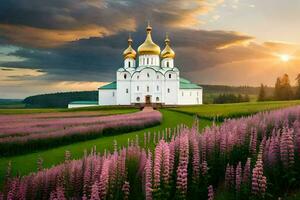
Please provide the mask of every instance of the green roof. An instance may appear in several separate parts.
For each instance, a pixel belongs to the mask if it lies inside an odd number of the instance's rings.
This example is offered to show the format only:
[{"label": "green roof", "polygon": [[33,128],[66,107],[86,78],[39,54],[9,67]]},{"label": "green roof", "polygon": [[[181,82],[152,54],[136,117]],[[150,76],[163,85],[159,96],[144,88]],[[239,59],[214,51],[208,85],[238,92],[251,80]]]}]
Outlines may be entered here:
[{"label": "green roof", "polygon": [[[180,78],[180,89],[201,89],[202,87],[197,84],[193,83],[190,81],[186,79],[182,78]],[[100,89],[115,89],[117,88],[116,83],[116,81],[112,82],[99,88]]]},{"label": "green roof", "polygon": [[116,81],[112,82],[106,85],[100,87],[99,89],[116,89],[117,88]]},{"label": "green roof", "polygon": [[180,89],[201,89],[202,87],[197,84],[193,83],[190,81],[186,79],[182,78],[180,78]]},{"label": "green roof", "polygon": [[74,101],[69,103],[70,104],[85,104],[94,105],[98,105],[98,101]]}]

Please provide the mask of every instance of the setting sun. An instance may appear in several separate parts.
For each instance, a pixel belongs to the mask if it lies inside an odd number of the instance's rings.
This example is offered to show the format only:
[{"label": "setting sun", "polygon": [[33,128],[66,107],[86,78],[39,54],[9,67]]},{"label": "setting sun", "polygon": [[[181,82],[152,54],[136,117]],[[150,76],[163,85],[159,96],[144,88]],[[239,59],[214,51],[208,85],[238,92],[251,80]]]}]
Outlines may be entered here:
[{"label": "setting sun", "polygon": [[281,61],[286,62],[290,61],[291,57],[291,56],[287,54],[284,54],[280,55],[280,57]]}]

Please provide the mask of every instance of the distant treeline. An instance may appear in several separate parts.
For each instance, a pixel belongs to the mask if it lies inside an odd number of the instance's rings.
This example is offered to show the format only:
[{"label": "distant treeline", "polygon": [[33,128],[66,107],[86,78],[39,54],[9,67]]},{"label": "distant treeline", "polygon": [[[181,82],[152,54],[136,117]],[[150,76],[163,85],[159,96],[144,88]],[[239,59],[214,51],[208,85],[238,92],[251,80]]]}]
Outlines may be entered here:
[{"label": "distant treeline", "polygon": [[249,102],[250,100],[249,96],[247,94],[245,95],[237,94],[239,95],[233,94],[220,94],[219,96],[215,97],[213,103],[216,104],[234,103]]},{"label": "distant treeline", "polygon": [[300,99],[300,73],[296,78],[296,86],[291,86],[290,81],[288,74],[284,74],[282,77],[278,77],[276,80],[275,85],[273,92],[274,93],[269,94],[266,90],[267,87],[266,86],[262,84],[258,93],[258,101],[278,100],[287,100]]},{"label": "distant treeline", "polygon": [[96,91],[81,91],[79,92],[67,92],[48,94],[44,94],[32,96],[28,97],[23,100],[23,103],[26,104],[26,107],[41,107],[46,108],[44,107],[51,108],[63,108],[67,107],[68,104],[73,101],[98,101],[98,92]]},{"label": "distant treeline", "polygon": [[[200,84],[203,88],[204,89],[204,93],[217,93],[226,94],[230,93],[235,94],[243,94],[252,95],[256,95],[259,93],[260,87],[244,86],[235,86],[217,85],[206,85]],[[272,94],[274,91],[274,87],[265,87],[265,92],[268,94]]]}]

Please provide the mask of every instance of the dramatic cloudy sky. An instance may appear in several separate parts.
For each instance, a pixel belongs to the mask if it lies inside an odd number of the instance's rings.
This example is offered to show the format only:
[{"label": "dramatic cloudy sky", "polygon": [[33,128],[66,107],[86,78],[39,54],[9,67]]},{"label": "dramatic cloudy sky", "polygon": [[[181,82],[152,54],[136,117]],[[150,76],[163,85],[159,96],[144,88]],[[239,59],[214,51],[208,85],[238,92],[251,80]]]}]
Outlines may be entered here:
[{"label": "dramatic cloudy sky", "polygon": [[181,71],[181,75],[196,82],[206,84],[249,85],[257,85],[261,83],[272,85],[276,77],[284,73],[288,73],[294,84],[294,79],[300,71],[300,28],[299,24],[300,12],[300,0],[285,1],[281,0],[173,0],[35,0],[0,0],[0,98],[22,98],[28,95],[58,91],[83,90],[93,90],[103,83],[114,80],[116,69],[122,66],[122,52],[127,45],[127,36],[131,32],[135,48],[144,41],[146,21],[150,20],[153,28],[153,40],[163,48],[164,34],[168,32],[177,56],[175,62]]}]

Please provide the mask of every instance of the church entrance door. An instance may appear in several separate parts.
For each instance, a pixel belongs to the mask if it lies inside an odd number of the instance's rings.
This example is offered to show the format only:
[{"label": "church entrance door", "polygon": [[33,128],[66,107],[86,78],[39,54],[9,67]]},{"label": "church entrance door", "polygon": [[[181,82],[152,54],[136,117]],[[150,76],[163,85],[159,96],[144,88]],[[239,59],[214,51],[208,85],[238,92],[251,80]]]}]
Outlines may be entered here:
[{"label": "church entrance door", "polygon": [[151,96],[150,95],[146,95],[145,98],[145,103],[146,105],[150,105],[151,103]]}]

